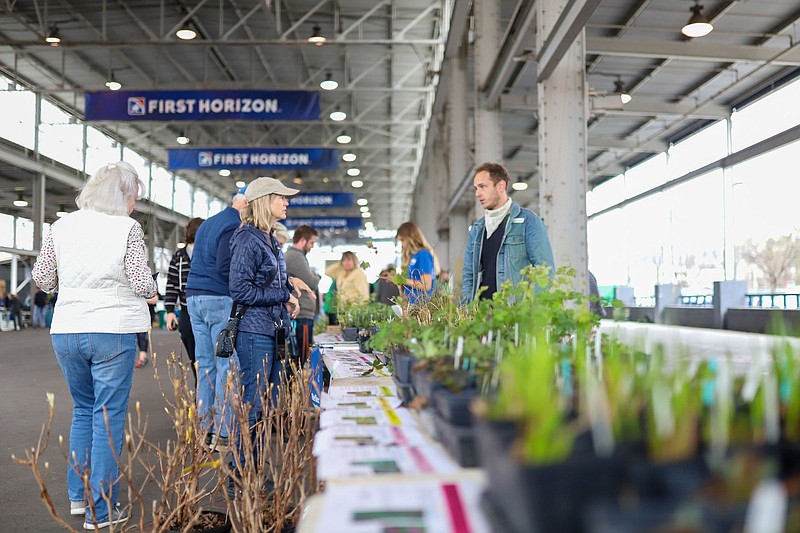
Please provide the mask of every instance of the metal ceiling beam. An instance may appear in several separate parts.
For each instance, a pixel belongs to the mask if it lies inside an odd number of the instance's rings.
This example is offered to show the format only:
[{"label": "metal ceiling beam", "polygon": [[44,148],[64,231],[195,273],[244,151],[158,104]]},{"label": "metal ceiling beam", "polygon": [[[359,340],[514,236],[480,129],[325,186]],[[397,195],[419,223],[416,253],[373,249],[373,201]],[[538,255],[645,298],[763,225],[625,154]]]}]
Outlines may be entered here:
[{"label": "metal ceiling beam", "polygon": [[570,0],[569,4],[564,8],[554,28],[552,28],[541,50],[537,52],[538,73],[537,78],[540,83],[547,79],[556,67],[568,49],[573,43],[585,26],[591,16],[599,5],[602,0]]},{"label": "metal ceiling beam", "polygon": [[519,53],[524,42],[530,35],[529,31],[535,20],[535,13],[534,2],[527,0],[519,0],[500,49],[500,52],[486,79],[481,81],[485,96],[483,104],[486,109],[494,108],[517,63],[514,59]]},{"label": "metal ceiling beam", "polygon": [[337,40],[342,39],[349,33],[358,27],[366,20],[370,17],[377,11],[381,8],[388,4],[389,4],[389,0],[381,0],[368,11],[348,27],[343,30],[337,37]]},{"label": "metal ceiling beam", "polygon": [[677,59],[690,61],[721,62],[744,62],[767,63],[782,66],[800,66],[800,51],[794,47],[787,48],[705,43],[693,41],[679,42],[623,39],[596,37],[587,39],[587,55],[600,55],[654,59]]},{"label": "metal ceiling beam", "polygon": [[[143,40],[116,40],[112,41],[98,40],[63,40],[57,48],[135,48],[158,47],[197,47],[220,46],[310,46],[306,39],[284,40],[271,38],[273,39],[231,39],[227,40],[215,39],[196,39],[192,41],[180,41],[171,39]],[[324,46],[354,45],[386,45],[429,46],[439,44],[440,40],[434,39],[417,38],[401,39],[371,39],[365,39],[327,40]],[[0,46],[19,46],[53,48],[42,40],[31,40],[1,39]]]},{"label": "metal ceiling beam", "polygon": [[[623,105],[619,99],[610,95],[606,97],[598,97],[592,100],[592,112],[608,115],[631,116],[686,116],[691,118],[714,119],[721,119],[730,118],[731,110],[726,106],[710,104],[699,109],[694,102],[685,101],[678,103],[655,102],[642,98],[636,98],[632,101]],[[511,94],[501,96],[501,110],[506,111],[524,111],[537,112],[537,99],[528,96]]]}]

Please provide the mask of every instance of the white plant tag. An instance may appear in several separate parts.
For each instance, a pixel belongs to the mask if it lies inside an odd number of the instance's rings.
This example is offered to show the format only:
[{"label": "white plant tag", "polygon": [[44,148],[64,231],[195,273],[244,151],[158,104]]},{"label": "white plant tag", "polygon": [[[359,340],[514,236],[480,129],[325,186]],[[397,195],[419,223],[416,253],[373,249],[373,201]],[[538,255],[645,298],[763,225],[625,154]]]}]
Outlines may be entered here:
[{"label": "white plant tag", "polygon": [[657,432],[660,437],[666,437],[672,435],[675,429],[675,424],[674,415],[671,403],[672,395],[670,390],[663,382],[659,381],[653,386],[652,397],[654,418]]},{"label": "white plant tag", "polygon": [[761,482],[754,491],[748,506],[743,533],[779,533],[784,532],[788,502],[788,497],[784,485],[775,479],[769,479]]}]

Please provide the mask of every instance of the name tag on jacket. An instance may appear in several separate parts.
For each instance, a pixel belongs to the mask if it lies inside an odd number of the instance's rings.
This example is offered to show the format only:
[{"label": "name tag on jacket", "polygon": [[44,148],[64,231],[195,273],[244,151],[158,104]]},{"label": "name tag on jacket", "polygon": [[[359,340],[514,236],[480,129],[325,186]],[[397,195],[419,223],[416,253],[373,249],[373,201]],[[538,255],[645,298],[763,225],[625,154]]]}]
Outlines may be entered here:
[{"label": "name tag on jacket", "polygon": [[513,224],[519,224],[524,222],[524,218],[522,217],[517,217],[519,218],[514,218],[512,221]]}]

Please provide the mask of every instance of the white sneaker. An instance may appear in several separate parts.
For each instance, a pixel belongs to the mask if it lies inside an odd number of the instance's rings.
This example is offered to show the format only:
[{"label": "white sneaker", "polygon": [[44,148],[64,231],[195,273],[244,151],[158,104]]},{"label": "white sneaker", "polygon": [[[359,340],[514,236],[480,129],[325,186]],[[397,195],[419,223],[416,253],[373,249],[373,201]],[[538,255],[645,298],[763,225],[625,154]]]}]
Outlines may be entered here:
[{"label": "white sneaker", "polygon": [[87,505],[86,501],[70,501],[70,515],[85,515]]},{"label": "white sneaker", "polygon": [[129,518],[129,513],[126,511],[120,510],[119,507],[115,507],[110,514],[109,518],[101,522],[96,523],[87,521],[84,522],[83,527],[84,529],[89,530],[101,529],[107,527],[113,523],[115,525],[127,522]]}]

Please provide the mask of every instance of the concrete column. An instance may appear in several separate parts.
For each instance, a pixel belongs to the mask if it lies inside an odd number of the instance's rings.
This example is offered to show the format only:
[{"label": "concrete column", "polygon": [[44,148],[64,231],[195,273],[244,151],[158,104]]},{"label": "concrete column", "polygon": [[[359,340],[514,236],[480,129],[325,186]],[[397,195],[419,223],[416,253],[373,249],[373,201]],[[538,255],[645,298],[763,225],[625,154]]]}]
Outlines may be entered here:
[{"label": "concrete column", "polygon": [[680,301],[680,286],[676,284],[662,284],[655,286],[655,300],[654,319],[655,323],[663,323],[663,311],[666,306],[678,305]]},{"label": "concrete column", "polygon": [[46,197],[46,178],[44,174],[36,174],[33,179],[33,193],[32,204],[34,231],[33,234],[33,250],[40,250],[43,238],[43,228],[45,215]]},{"label": "concrete column", "polygon": [[[475,92],[477,99],[474,128],[475,134],[475,158],[478,165],[488,161],[493,162],[502,162],[502,140],[501,115],[497,106],[491,109],[486,109],[482,102],[482,91],[485,86],[495,60],[499,53],[501,36],[499,27],[500,13],[499,2],[495,0],[476,0],[473,5],[473,10],[475,18],[475,46],[474,50]],[[483,212],[476,200],[478,212]]]},{"label": "concrete column", "polygon": [[[450,82],[448,86],[448,101],[446,109],[447,123],[447,145],[448,198],[455,194],[471,165],[468,158],[469,150],[468,127],[468,81],[467,76],[468,50],[467,46],[462,46],[458,55],[449,62]],[[462,267],[467,238],[467,228],[471,221],[468,217],[469,209],[460,205],[448,214],[448,232],[449,236],[448,251],[449,261],[448,266],[456,295],[460,293]],[[464,200],[462,204],[474,202],[474,190],[470,186],[464,194],[470,201]]]},{"label": "concrete column", "polygon": [[[569,266],[576,270],[576,289],[588,292],[588,266],[586,200],[586,110],[587,94],[584,70],[585,58],[585,32],[581,31],[549,78],[538,84],[540,206],[539,212],[548,228],[556,267]],[[536,0],[536,37],[537,49],[541,49],[566,5],[566,0]]]},{"label": "concrete column", "polygon": [[713,305],[714,311],[714,327],[720,329],[726,329],[726,316],[727,310],[731,307],[739,307],[747,305],[747,285],[746,281],[741,281],[731,280],[729,281],[720,281],[714,282],[714,301]]},{"label": "concrete column", "polygon": [[632,287],[622,286],[617,286],[614,290],[614,298],[621,301],[625,306],[630,307],[635,306],[635,301],[634,290]]}]

